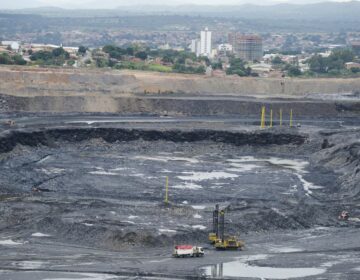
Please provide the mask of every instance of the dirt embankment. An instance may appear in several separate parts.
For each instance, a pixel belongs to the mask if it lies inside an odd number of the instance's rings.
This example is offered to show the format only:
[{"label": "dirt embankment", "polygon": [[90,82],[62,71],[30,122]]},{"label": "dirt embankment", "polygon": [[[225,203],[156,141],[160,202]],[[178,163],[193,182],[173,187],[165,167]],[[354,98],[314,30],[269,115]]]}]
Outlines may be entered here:
[{"label": "dirt embankment", "polygon": [[[317,94],[354,93],[360,91],[360,79],[277,79],[255,78],[225,77],[208,77],[204,76],[123,71],[78,70],[5,67],[0,67],[0,112],[91,112],[135,114],[180,115],[238,115],[242,116],[257,115],[262,105],[269,103],[272,108],[277,112],[281,109],[287,109],[291,108],[303,116],[337,116],[360,111],[360,102],[311,100],[299,99],[309,94]],[[282,100],[275,100],[255,99],[251,97],[260,97],[265,98],[282,97]]]},{"label": "dirt embankment", "polygon": [[293,79],[285,78],[281,79],[265,78],[216,77],[211,77],[195,75],[171,74],[149,72],[121,71],[78,70],[56,69],[1,67],[0,72],[0,92],[7,94],[27,96],[42,95],[63,95],[74,94],[78,95],[95,93],[110,94],[139,93],[183,93],[249,95],[293,95],[300,96],[308,94],[325,93],[339,93],[360,91],[360,79]]}]

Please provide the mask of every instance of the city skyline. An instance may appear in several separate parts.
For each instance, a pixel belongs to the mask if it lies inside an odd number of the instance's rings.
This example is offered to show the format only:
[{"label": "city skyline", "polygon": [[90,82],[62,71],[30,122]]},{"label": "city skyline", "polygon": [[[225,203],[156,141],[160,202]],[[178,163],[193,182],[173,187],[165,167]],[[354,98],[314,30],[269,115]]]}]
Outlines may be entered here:
[{"label": "city skyline", "polygon": [[210,1],[202,0],[193,1],[189,0],[172,0],[168,1],[162,0],[155,0],[149,5],[147,0],[138,0],[132,1],[129,5],[129,1],[121,0],[116,1],[112,0],[105,0],[100,2],[92,0],[36,0],[29,1],[23,0],[16,0],[10,2],[6,0],[0,0],[0,9],[20,9],[25,8],[48,7],[53,7],[75,9],[96,9],[100,8],[107,9],[130,6],[153,6],[159,5],[164,6],[195,5],[219,6],[251,4],[256,5],[264,5],[289,4],[309,4],[325,2],[352,2],[347,0],[330,0],[326,1],[316,0],[264,0],[255,2],[247,0],[208,0]]}]

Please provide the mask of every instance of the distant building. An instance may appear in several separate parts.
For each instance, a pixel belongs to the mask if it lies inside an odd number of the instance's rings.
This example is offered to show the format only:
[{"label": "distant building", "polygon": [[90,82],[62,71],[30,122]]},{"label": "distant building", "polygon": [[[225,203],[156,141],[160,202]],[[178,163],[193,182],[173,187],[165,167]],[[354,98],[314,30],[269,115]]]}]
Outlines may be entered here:
[{"label": "distant building", "polygon": [[168,50],[172,48],[170,46],[167,42],[166,44],[159,46],[158,49],[164,50]]},{"label": "distant building", "polygon": [[257,64],[253,64],[250,66],[252,70],[252,73],[256,73],[257,74],[261,77],[266,77],[272,70],[272,66],[271,64],[263,63],[255,63]]},{"label": "distant building", "polygon": [[191,45],[190,46],[191,52],[195,53],[197,55],[195,56],[200,56],[201,52],[201,48],[200,44],[201,44],[200,40],[196,39],[195,39],[191,41]]},{"label": "distant building", "polygon": [[360,56],[360,41],[356,41],[358,42],[352,42],[351,45],[353,51],[356,55]]},{"label": "distant building", "polygon": [[345,64],[346,69],[350,70],[354,68],[360,68],[360,63],[350,62],[346,63]]},{"label": "distant building", "polygon": [[236,56],[246,61],[255,61],[253,60],[261,61],[263,57],[263,44],[262,39],[260,36],[254,35],[244,35],[237,33],[230,33],[228,36],[228,42],[233,46],[233,50]]},{"label": "distant building", "polygon": [[212,35],[211,30],[210,32],[206,26],[205,30],[201,31],[200,46],[200,55],[204,56],[211,57],[212,43]]},{"label": "distant building", "polygon": [[207,27],[205,30],[201,31],[200,35],[200,39],[201,40],[197,39],[192,40],[190,46],[191,52],[195,53],[198,56],[203,56],[212,57],[212,36],[211,31],[209,31]]},{"label": "distant building", "polygon": [[2,40],[1,45],[6,46],[11,48],[11,50],[18,52],[19,52],[20,48],[20,43],[16,41],[3,41]]},{"label": "distant building", "polygon": [[218,46],[218,52],[219,54],[224,55],[228,53],[228,52],[232,52],[233,50],[233,48],[231,44],[221,44],[219,45]]},{"label": "distant building", "polygon": [[191,41],[190,48],[191,52],[196,53],[197,48],[197,44],[198,40],[194,39],[192,40]]}]

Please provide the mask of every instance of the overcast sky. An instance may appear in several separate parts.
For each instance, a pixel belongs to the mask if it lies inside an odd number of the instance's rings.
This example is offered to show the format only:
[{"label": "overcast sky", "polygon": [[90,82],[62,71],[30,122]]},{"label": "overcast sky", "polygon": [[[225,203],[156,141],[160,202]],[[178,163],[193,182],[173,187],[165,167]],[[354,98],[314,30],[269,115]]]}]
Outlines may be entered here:
[{"label": "overcast sky", "polygon": [[[45,6],[50,7],[75,8],[114,8],[119,6],[134,5],[176,5],[187,4],[210,5],[232,5],[248,3],[263,5],[282,3],[294,3],[301,4],[321,2],[324,2],[328,0],[260,0],[256,1],[246,0],[150,0],[134,0],[130,1],[126,0],[59,0],[0,0],[0,9],[8,9],[29,8]],[[338,0],[335,2],[345,2],[348,0]]]}]

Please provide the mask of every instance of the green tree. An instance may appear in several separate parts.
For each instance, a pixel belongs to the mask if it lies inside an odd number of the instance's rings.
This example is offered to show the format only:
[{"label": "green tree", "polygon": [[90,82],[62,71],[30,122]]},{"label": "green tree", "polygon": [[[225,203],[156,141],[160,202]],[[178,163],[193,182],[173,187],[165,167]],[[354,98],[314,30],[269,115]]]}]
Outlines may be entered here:
[{"label": "green tree", "polygon": [[248,76],[251,74],[251,68],[249,67],[245,67],[245,62],[239,58],[232,58],[230,61],[230,66],[226,71],[227,74],[229,75]]},{"label": "green tree", "polygon": [[127,50],[113,45],[107,45],[103,47],[103,50],[104,52],[109,54],[110,58],[115,58],[113,59],[121,60],[122,56],[127,54]]},{"label": "green tree", "polygon": [[287,71],[288,75],[291,76],[300,76],[302,74],[300,68],[298,66],[290,65]]},{"label": "green tree", "polygon": [[337,49],[331,52],[330,57],[323,57],[320,55],[315,55],[308,60],[309,66],[311,71],[318,73],[330,73],[333,75],[341,73],[341,71],[345,69],[345,63],[352,61],[355,57],[353,52],[349,49]]},{"label": "green tree", "polygon": [[103,58],[97,58],[96,61],[96,66],[100,68],[107,67],[108,67],[108,60]]},{"label": "green tree", "polygon": [[217,69],[222,69],[222,63],[220,62],[215,62],[211,64],[213,70],[214,68],[214,70]]},{"label": "green tree", "polygon": [[56,49],[52,50],[52,53],[53,57],[63,57],[65,59],[69,59],[70,57],[69,53],[65,51],[62,47],[58,48],[54,48]]},{"label": "green tree", "polygon": [[328,69],[326,61],[326,59],[320,55],[316,55],[312,57],[308,60],[309,67],[311,71],[319,73],[326,73]]},{"label": "green tree", "polygon": [[162,61],[165,63],[174,63],[174,60],[172,56],[171,58],[171,56],[167,54],[168,55],[163,56]]},{"label": "green tree", "polygon": [[353,67],[355,68],[351,68],[351,72],[354,73],[360,73],[360,68],[358,67]]},{"label": "green tree", "polygon": [[21,65],[25,65],[27,64],[26,59],[25,61],[21,55],[16,55],[12,57],[12,58],[14,62],[14,64]]},{"label": "green tree", "polygon": [[136,53],[135,56],[136,57],[142,60],[146,60],[148,56],[148,54],[144,51],[140,51]]},{"label": "green tree", "polygon": [[79,45],[78,52],[80,55],[85,55],[87,50],[87,48],[86,47],[81,45],[80,47]]},{"label": "green tree", "polygon": [[51,52],[47,51],[45,51],[41,50],[41,51],[36,52],[31,55],[30,58],[33,61],[42,60],[44,61],[49,60],[53,58],[53,54]]},{"label": "green tree", "polygon": [[283,60],[278,56],[277,56],[273,58],[271,62],[273,65],[277,65],[284,64]]},{"label": "green tree", "polygon": [[1,55],[0,53],[0,64],[13,64],[11,57],[6,53],[2,53]]}]

